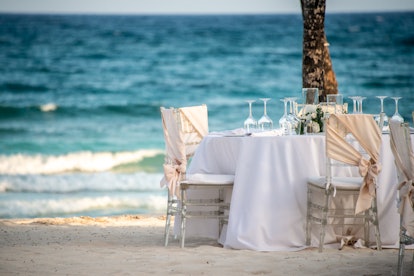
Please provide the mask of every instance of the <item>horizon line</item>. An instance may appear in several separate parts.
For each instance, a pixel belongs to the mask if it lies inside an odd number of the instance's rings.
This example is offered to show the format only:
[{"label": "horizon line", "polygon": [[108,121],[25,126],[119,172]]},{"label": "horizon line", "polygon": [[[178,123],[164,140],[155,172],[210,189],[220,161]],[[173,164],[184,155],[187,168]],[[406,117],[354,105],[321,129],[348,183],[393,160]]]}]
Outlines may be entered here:
[{"label": "horizon line", "polygon": [[[0,15],[73,15],[116,16],[233,16],[238,15],[242,16],[257,15],[301,15],[301,12],[234,12],[207,12],[209,13],[201,12],[180,12],[175,13],[171,12],[101,12],[93,12],[85,11],[81,12],[57,11],[54,12],[50,11],[0,11]],[[363,14],[386,13],[414,13],[414,10],[369,10],[365,11],[328,11],[324,14]]]}]

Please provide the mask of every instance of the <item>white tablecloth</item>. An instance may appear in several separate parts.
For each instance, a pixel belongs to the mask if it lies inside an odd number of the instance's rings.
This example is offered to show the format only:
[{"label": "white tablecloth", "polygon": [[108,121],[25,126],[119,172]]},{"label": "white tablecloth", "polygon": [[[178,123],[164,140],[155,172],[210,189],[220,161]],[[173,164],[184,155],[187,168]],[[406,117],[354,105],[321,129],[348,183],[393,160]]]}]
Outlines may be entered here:
[{"label": "white tablecloth", "polygon": [[[305,233],[307,190],[306,179],[310,176],[321,176],[325,174],[325,144],[323,135],[288,136],[254,137],[223,137],[210,135],[204,138],[191,162],[188,173],[212,173],[235,174],[235,182],[231,199],[230,215],[227,230],[223,232],[220,240],[225,247],[240,249],[249,249],[261,251],[284,251],[297,250],[305,247]],[[393,156],[389,144],[389,135],[383,135],[381,158],[382,170],[378,179],[377,199],[378,203],[381,237],[384,247],[395,247],[398,243],[399,219],[396,206],[396,187],[397,179]],[[201,221],[190,222],[187,231],[187,235],[195,234],[212,237],[218,237],[217,230]],[[333,243],[337,241],[336,234],[328,229],[325,243]],[[315,228],[312,240],[317,241],[317,233]],[[370,240],[374,240],[373,227]]]}]

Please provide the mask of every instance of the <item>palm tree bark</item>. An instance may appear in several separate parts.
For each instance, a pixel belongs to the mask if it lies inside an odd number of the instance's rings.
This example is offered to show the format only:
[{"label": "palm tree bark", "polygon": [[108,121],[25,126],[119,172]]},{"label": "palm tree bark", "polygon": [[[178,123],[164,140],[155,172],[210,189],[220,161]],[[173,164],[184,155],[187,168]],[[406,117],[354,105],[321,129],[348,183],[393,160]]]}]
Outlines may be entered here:
[{"label": "palm tree bark", "polygon": [[335,73],[333,69],[332,62],[330,56],[329,48],[329,44],[326,38],[326,34],[324,32],[324,64],[323,62],[324,70],[324,86],[323,90],[324,94],[323,96],[326,97],[326,95],[331,94],[338,94],[338,84],[337,82]]},{"label": "palm tree bark", "polygon": [[302,67],[302,86],[309,88],[319,88],[319,101],[326,101],[326,94],[334,94],[338,93],[335,74],[333,70],[328,47],[329,45],[326,39],[324,27],[326,0],[301,0],[301,4],[303,20],[303,44]]}]

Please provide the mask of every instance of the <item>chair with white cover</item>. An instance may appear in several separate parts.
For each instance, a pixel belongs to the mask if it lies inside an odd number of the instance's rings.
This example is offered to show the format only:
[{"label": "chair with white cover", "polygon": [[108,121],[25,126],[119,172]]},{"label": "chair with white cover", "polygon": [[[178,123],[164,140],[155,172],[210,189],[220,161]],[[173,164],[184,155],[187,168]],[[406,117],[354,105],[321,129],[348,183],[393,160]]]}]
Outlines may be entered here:
[{"label": "chair with white cover", "polygon": [[[403,263],[405,246],[414,244],[414,208],[413,204],[414,198],[414,156],[411,141],[410,133],[408,124],[394,120],[390,120],[389,126],[390,128],[390,144],[394,157],[398,178],[398,188],[399,192],[398,201],[398,210],[400,214],[400,239],[398,263],[398,275],[403,275]],[[411,270],[414,270],[414,253],[413,255]],[[413,275],[414,271],[410,274]]]},{"label": "chair with white cover", "polygon": [[[363,226],[365,246],[369,246],[369,226],[371,222],[375,229],[377,250],[381,250],[381,245],[376,202],[376,178],[380,171],[379,156],[381,141],[381,133],[372,116],[367,114],[331,114],[326,124],[326,175],[321,177],[313,177],[308,179],[307,184],[308,188],[306,234],[306,245],[311,246],[311,239],[312,225],[319,224],[319,252],[322,252],[324,244],[326,227],[327,224],[342,230],[342,236],[348,236],[353,231]],[[355,176],[358,172],[360,176]]]},{"label": "chair with white cover", "polygon": [[[163,166],[164,170],[164,176],[161,182],[161,186],[168,186],[168,198],[167,213],[165,229],[165,246],[168,245],[171,217],[173,216],[178,217],[181,221],[181,247],[185,246],[186,220],[190,218],[212,218],[218,221],[219,234],[223,224],[227,222],[228,216],[229,202],[224,201],[224,196],[225,190],[233,189],[234,175],[192,174],[193,175],[186,174],[187,167],[189,160],[193,155],[199,144],[208,132],[208,114],[206,105],[177,108],[160,108],[163,126],[166,151],[165,162]],[[189,189],[198,189],[200,192],[194,192],[190,195],[186,194]],[[205,191],[209,194],[208,198],[202,195]],[[212,193],[216,198],[210,198]]]}]

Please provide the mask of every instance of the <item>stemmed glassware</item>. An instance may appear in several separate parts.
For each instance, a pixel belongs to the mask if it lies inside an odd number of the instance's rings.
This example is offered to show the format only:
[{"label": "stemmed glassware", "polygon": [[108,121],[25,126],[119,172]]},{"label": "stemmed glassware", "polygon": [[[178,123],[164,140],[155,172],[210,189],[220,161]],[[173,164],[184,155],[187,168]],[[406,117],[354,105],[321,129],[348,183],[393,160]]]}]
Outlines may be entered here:
[{"label": "stemmed glassware", "polygon": [[294,109],[294,106],[296,103],[297,98],[296,97],[287,98],[290,105],[290,111],[288,115],[288,119],[290,123],[290,129],[289,134],[292,135],[296,134],[300,134],[300,131],[301,121],[297,115]]},{"label": "stemmed glassware", "polygon": [[362,109],[363,104],[363,100],[364,100],[367,98],[365,97],[358,96],[357,98],[358,106],[358,112],[359,114],[363,114],[363,107]]},{"label": "stemmed glassware", "polygon": [[262,117],[258,120],[258,124],[259,128],[261,131],[272,130],[273,128],[273,122],[267,114],[267,101],[271,100],[269,99],[271,98],[260,98],[261,102],[262,100],[264,104],[264,112]]},{"label": "stemmed glassware", "polygon": [[252,114],[252,103],[256,102],[254,101],[256,100],[249,100],[245,101],[249,104],[249,115],[245,121],[244,122],[244,128],[246,132],[246,133],[250,133],[255,131],[257,127],[257,122],[254,118]]},{"label": "stemmed glassware", "polygon": [[398,113],[398,103],[399,99],[403,98],[401,97],[392,97],[390,98],[394,99],[395,103],[395,112],[392,117],[391,119],[394,120],[396,120],[400,122],[404,122],[404,120],[402,116]]},{"label": "stemmed glassware", "polygon": [[384,128],[387,128],[388,124],[388,117],[384,111],[384,107],[383,103],[384,99],[388,97],[389,96],[376,96],[376,98],[380,99],[381,105],[380,113],[374,117],[377,123],[381,130],[384,130]]},{"label": "stemmed glassware", "polygon": [[279,125],[282,130],[283,130],[283,134],[285,135],[289,134],[290,125],[288,120],[287,105],[289,99],[287,98],[285,98],[280,100],[281,101],[284,103],[284,112],[283,116],[279,119]]},{"label": "stemmed glassware", "polygon": [[350,96],[352,97],[348,97],[353,101],[353,114],[356,114],[358,109],[357,108],[357,102],[358,96]]},{"label": "stemmed glassware", "polygon": [[351,96],[353,97],[348,97],[352,100],[353,108],[352,113],[355,114],[357,114],[359,110],[359,104],[358,99],[361,97],[359,96]]}]

